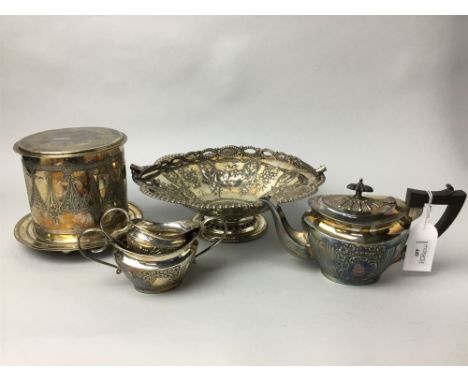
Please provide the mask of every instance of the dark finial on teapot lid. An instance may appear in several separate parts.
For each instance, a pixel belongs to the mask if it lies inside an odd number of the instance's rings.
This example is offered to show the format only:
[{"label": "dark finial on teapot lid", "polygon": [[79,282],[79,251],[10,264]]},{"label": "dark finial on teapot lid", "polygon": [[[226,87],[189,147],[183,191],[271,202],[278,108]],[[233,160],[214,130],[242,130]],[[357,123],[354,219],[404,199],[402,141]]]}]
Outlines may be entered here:
[{"label": "dark finial on teapot lid", "polygon": [[355,194],[341,194],[319,195],[308,200],[311,208],[312,214],[318,214],[336,222],[349,223],[355,226],[367,226],[372,225],[374,226],[387,225],[406,216],[407,208],[404,202],[389,196],[364,196],[363,192],[374,192],[371,186],[364,184],[362,177],[358,182],[347,185],[347,188],[355,191]]},{"label": "dark finial on teapot lid", "polygon": [[363,183],[363,179],[361,178],[360,177],[359,182],[355,183],[348,184],[347,187],[349,189],[356,191],[355,197],[360,197],[362,196],[362,192],[373,192],[373,188]]}]

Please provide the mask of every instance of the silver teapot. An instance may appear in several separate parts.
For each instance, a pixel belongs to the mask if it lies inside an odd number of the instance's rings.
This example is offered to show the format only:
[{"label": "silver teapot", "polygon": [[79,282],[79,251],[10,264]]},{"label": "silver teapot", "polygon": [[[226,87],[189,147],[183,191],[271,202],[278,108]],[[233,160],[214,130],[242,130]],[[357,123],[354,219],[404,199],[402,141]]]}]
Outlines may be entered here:
[{"label": "silver teapot", "polygon": [[377,281],[382,273],[392,264],[403,258],[411,222],[421,215],[424,206],[432,195],[432,204],[448,205],[445,212],[435,226],[440,237],[457,216],[466,198],[466,192],[459,190],[455,191],[449,184],[445,190],[430,192],[413,189],[407,189],[406,202],[390,196],[364,196],[363,193],[373,192],[372,187],[365,185],[361,179],[356,183],[350,184],[346,187],[355,191],[354,195],[318,195],[309,199],[310,210],[303,215],[302,220],[303,231],[296,231],[290,226],[281,207],[269,198],[262,199],[272,212],[280,241],[291,254],[299,257],[316,259],[324,275],[332,281],[345,284],[360,285],[370,284]]}]

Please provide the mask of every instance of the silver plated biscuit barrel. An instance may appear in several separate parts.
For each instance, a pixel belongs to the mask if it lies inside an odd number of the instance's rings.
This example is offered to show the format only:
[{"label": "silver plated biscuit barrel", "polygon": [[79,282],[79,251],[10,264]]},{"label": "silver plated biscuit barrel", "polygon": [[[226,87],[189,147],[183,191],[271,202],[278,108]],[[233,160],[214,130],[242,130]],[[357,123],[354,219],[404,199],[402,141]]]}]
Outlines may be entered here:
[{"label": "silver plated biscuit barrel", "polygon": [[[21,155],[30,208],[32,212],[19,221],[15,229],[15,236],[22,243],[32,248],[42,250],[69,252],[78,250],[77,238],[80,233],[89,228],[98,227],[101,215],[106,209],[114,207],[128,209],[132,217],[141,217],[141,212],[133,205],[128,206],[124,149],[124,144],[127,138],[123,133],[109,128],[95,127],[78,127],[45,131],[25,137],[14,145],[14,150]],[[82,243],[86,248],[96,248],[102,246],[102,240],[92,241]]]}]

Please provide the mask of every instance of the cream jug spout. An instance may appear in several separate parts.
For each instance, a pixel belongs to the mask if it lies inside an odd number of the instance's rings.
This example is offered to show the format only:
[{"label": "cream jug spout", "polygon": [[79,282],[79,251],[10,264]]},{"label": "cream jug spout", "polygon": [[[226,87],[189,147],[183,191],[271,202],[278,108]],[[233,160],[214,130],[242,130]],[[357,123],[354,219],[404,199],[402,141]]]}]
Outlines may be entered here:
[{"label": "cream jug spout", "polygon": [[270,198],[262,198],[263,203],[269,208],[273,216],[277,233],[282,243],[286,250],[295,256],[303,258],[309,258],[313,257],[306,233],[305,231],[296,231],[290,226],[281,207],[273,202],[272,202]]}]

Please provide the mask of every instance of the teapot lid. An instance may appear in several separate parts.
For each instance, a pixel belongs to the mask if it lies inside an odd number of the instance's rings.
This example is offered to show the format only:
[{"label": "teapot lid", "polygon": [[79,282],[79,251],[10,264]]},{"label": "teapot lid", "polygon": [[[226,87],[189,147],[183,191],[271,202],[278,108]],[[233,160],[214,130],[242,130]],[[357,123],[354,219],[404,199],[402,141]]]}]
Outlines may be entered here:
[{"label": "teapot lid", "polygon": [[355,191],[355,195],[320,195],[309,199],[309,205],[313,211],[324,217],[350,224],[359,225],[376,225],[386,224],[400,219],[406,215],[407,209],[405,203],[401,200],[388,196],[375,196],[371,197],[362,195],[363,192],[373,192],[373,188],[364,184],[361,178],[359,182],[349,184],[347,188]]}]

